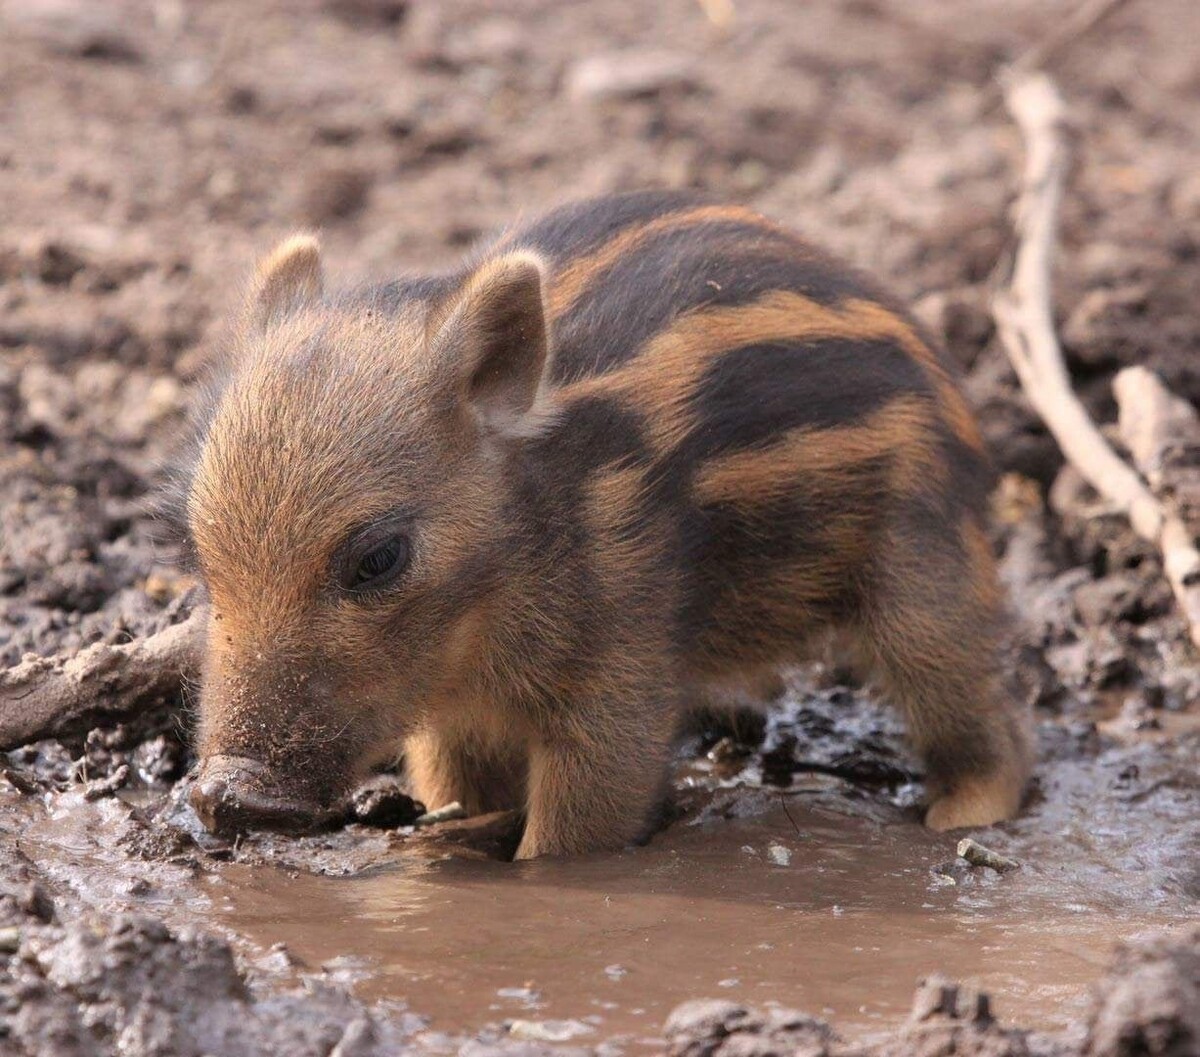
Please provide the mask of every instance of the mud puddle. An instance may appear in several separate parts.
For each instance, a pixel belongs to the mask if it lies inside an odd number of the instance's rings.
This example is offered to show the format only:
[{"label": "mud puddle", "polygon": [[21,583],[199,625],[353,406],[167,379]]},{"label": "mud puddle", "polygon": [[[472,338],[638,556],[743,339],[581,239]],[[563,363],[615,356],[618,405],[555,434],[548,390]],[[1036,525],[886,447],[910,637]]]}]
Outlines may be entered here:
[{"label": "mud puddle", "polygon": [[1139,881],[1088,888],[1080,875],[1028,865],[1008,876],[958,869],[957,881],[930,868],[954,858],[954,839],[935,837],[904,821],[848,817],[794,794],[761,796],[751,817],[703,818],[674,828],[643,849],[571,862],[508,864],[451,857],[431,862],[399,861],[353,877],[327,877],[233,864],[220,870],[209,888],[214,921],[266,948],[279,943],[308,967],[339,965],[359,970],[355,989],[364,999],[403,999],[438,1031],[460,1033],[512,1018],[571,1019],[602,1037],[654,1043],[667,1012],[688,996],[713,995],[757,1005],[777,1003],[833,1019],[844,1033],[867,1036],[887,1031],[904,1019],[917,978],[936,969],[989,990],[1001,1014],[1019,1009],[1029,1027],[1057,1029],[1077,1020],[1117,937],[1181,919],[1184,908],[1154,900]]},{"label": "mud puddle", "polygon": [[1000,1018],[1051,1031],[1079,1023],[1091,987],[1120,939],[1194,918],[1200,887],[1199,731],[1189,717],[1145,731],[1115,720],[1096,726],[1065,719],[1041,725],[1042,763],[1031,802],[1019,820],[971,835],[1023,865],[1005,875],[955,859],[958,836],[931,834],[917,822],[919,793],[894,715],[855,694],[798,689],[774,711],[755,750],[684,754],[676,778],[679,817],[646,846],[611,855],[516,864],[488,858],[505,826],[468,819],[425,835],[356,827],[301,838],[255,835],[232,846],[205,835],[187,804],[186,783],[89,800],[78,785],[30,796],[0,784],[0,824],[49,885],[105,912],[149,911],[173,926],[218,930],[235,945],[248,972],[279,984],[317,977],[350,987],[359,1000],[402,1011],[432,1047],[515,1020],[564,1021],[580,1043],[616,1040],[633,1049],[657,1042],[666,1015],[684,999],[706,996],[799,1009],[834,1022],[847,1038],[882,1037],[904,1021],[916,980],[935,970],[988,991]]}]

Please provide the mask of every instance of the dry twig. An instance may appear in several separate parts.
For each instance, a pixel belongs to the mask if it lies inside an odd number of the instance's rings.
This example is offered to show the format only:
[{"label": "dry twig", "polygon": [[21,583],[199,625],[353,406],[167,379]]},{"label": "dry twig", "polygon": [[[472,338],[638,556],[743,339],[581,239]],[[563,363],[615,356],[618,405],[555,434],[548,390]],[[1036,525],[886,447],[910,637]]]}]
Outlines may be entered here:
[{"label": "dry twig", "polygon": [[[1068,136],[1065,104],[1051,78],[1036,72],[1013,77],[1005,87],[1005,102],[1025,137],[1027,153],[1016,217],[1017,244],[1010,283],[993,297],[993,312],[1001,338],[1026,395],[1055,438],[1066,457],[1099,493],[1127,517],[1136,533],[1172,555],[1173,569],[1182,570],[1181,549],[1192,544],[1179,520],[1166,517],[1162,505],[1140,477],[1108,444],[1075,394],[1055,330],[1052,308],[1052,268],[1057,239],[1058,214],[1069,163]],[[1188,579],[1197,575],[1193,569],[1171,578],[1172,585],[1188,619],[1193,641],[1200,645],[1200,614],[1196,613]]]},{"label": "dry twig", "polygon": [[99,719],[121,720],[133,717],[178,694],[184,678],[197,668],[205,616],[199,609],[185,621],[146,638],[120,645],[96,644],[69,658],[33,658],[0,673],[0,752],[43,738],[82,734]]},{"label": "dry twig", "polygon": [[1087,0],[1063,18],[1042,40],[1027,51],[1014,65],[1014,69],[1026,73],[1042,69],[1066,47],[1087,34],[1128,2],[1128,0]]},{"label": "dry twig", "polygon": [[[1027,75],[1046,68],[1065,51],[1090,33],[1126,4],[1129,0],[1085,0],[1078,7],[1057,20],[1039,40],[1012,62],[1008,76]],[[983,109],[989,114],[1001,103],[1004,94],[1000,86],[994,85],[987,90],[982,101]]]}]

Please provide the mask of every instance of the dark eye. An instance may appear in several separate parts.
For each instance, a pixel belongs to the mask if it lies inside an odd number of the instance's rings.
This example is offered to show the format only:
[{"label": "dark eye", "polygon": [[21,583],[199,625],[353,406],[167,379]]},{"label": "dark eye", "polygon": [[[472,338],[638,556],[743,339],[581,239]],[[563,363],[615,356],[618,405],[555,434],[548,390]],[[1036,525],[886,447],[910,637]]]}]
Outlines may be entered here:
[{"label": "dark eye", "polygon": [[342,588],[351,592],[366,592],[382,589],[401,574],[408,565],[410,552],[407,536],[392,529],[368,532],[348,548],[340,579]]}]

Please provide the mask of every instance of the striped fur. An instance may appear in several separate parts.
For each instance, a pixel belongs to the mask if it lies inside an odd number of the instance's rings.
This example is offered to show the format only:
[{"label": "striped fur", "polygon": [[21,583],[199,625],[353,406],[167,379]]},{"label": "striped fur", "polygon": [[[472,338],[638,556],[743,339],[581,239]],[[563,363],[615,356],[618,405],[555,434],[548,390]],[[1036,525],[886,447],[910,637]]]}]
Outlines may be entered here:
[{"label": "striped fur", "polygon": [[[997,651],[1003,608],[982,523],[989,474],[977,426],[944,357],[908,315],[872,283],[749,209],[656,191],[575,204],[504,236],[457,275],[399,282],[322,300],[309,261],[267,263],[225,385],[217,390],[187,483],[187,520],[215,606],[199,743],[204,758],[264,760],[283,797],[327,799],[403,744],[417,793],[432,806],[457,798],[474,810],[519,803],[528,811],[521,856],[610,848],[637,835],[653,813],[680,713],[719,687],[762,684],[832,630],[852,640],[903,709],[929,770],[931,826],[989,823],[1014,813],[1029,765],[1025,727],[1000,685]],[[413,567],[389,590],[367,601],[339,596],[328,571],[357,529],[385,515],[412,527]]]}]

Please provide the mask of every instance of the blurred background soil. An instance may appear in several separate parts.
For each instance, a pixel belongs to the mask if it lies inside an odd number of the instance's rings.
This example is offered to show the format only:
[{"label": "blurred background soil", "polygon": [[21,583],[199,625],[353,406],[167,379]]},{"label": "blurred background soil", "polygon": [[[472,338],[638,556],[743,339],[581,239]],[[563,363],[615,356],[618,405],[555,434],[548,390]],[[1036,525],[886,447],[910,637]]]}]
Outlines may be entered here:
[{"label": "blurred background soil", "polygon": [[[148,507],[187,407],[257,256],[298,227],[320,232],[333,285],[449,267],[480,235],[574,197],[649,186],[700,188],[753,205],[878,274],[913,304],[958,361],[1004,481],[997,493],[995,538],[1020,624],[1014,656],[1025,693],[1039,711],[1046,760],[1098,757],[1117,740],[1168,760],[1166,785],[1194,806],[1200,676],[1154,552],[1094,503],[1020,395],[987,313],[991,280],[1010,247],[1010,214],[1023,148],[994,88],[997,71],[1049,34],[1076,0],[606,0],[590,4],[534,0],[1,0],[0,5],[0,665],[156,631],[187,614],[193,584],[173,567],[173,544],[156,537]],[[1056,296],[1066,354],[1076,385],[1100,422],[1114,419],[1111,376],[1123,364],[1148,364],[1191,401],[1200,397],[1200,167],[1200,6],[1192,0],[1134,0],[1051,64],[1074,117],[1077,163],[1067,198]],[[176,718],[132,735],[99,734],[83,744],[10,760],[70,784],[74,759],[90,759],[92,778],[138,751],[150,761],[131,780],[168,789],[187,761]],[[1164,866],[1180,899],[1200,899],[1200,865],[1179,859]],[[1126,773],[1120,795],[1138,796],[1137,773]],[[134,946],[159,941],[135,927]]]},{"label": "blurred background soil", "polygon": [[[140,505],[197,378],[257,256],[297,227],[321,232],[334,284],[449,266],[478,235],[573,197],[646,186],[695,186],[753,204],[878,273],[918,306],[962,365],[998,464],[1049,487],[1062,461],[1019,395],[986,313],[987,282],[1006,248],[1020,142],[993,90],[997,68],[1046,35],[1073,3],[1044,0],[833,0],[709,3],[733,19],[720,29],[696,0],[598,3],[370,0],[90,2],[86,0],[5,0],[0,10],[0,470],[0,662],[154,627],[177,587],[167,550],[150,546]],[[1200,394],[1200,323],[1192,302],[1200,281],[1199,62],[1200,8],[1189,0],[1134,2],[1055,63],[1079,128],[1079,163],[1066,209],[1059,301],[1069,362],[1094,411],[1111,419],[1110,376],[1121,363],[1146,362],[1191,399]],[[1103,554],[1069,554],[1105,569]]]},{"label": "blurred background soil", "polygon": [[[479,235],[573,197],[646,186],[698,187],[755,205],[876,272],[919,306],[962,365],[998,463],[1049,487],[1062,460],[1019,396],[986,312],[987,281],[1006,247],[1020,143],[993,90],[997,69],[1047,33],[1073,4],[1043,0],[932,2],[734,0],[731,24],[719,29],[696,0],[597,3],[374,0],[207,1],[6,0],[0,11],[0,404],[4,549],[0,556],[0,660],[7,662],[150,626],[175,589],[165,553],[148,546],[140,504],[159,458],[257,254],[297,227],[321,232],[335,284],[449,266]],[[1095,412],[1111,419],[1110,375],[1120,363],[1147,362],[1190,398],[1200,395],[1200,323],[1192,300],[1200,282],[1200,175],[1193,162],[1200,131],[1200,8],[1188,0],[1132,3],[1055,64],[1079,127],[1079,165],[1067,205],[1059,298],[1070,365]]]}]

